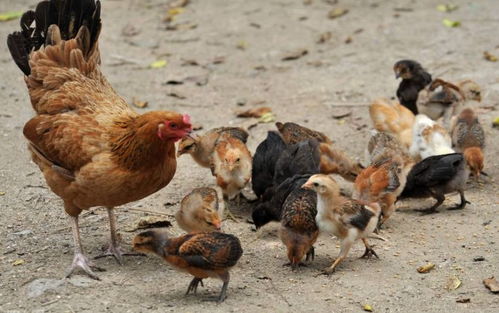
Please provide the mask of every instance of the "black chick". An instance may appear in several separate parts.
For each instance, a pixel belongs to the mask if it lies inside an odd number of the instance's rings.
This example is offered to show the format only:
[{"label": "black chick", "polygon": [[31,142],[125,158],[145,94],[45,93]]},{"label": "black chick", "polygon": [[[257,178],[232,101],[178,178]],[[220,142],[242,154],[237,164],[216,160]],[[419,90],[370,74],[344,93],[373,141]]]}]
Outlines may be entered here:
[{"label": "black chick", "polygon": [[401,60],[394,64],[394,71],[397,78],[401,77],[402,79],[396,94],[401,104],[410,110],[416,115],[419,113],[416,104],[419,92],[432,82],[432,78],[430,74],[424,70],[422,66],[418,62],[411,60]]},{"label": "black chick", "polygon": [[288,178],[298,174],[315,174],[320,172],[320,157],[319,142],[314,139],[309,139],[289,146],[282,152],[275,165],[274,180],[273,178],[274,185],[278,185]]},{"label": "black chick", "polygon": [[280,234],[280,238],[287,248],[287,254],[289,263],[294,271],[300,265],[302,265],[301,261],[305,255],[307,261],[310,259],[314,260],[315,252],[313,244],[315,243],[319,234],[319,230],[316,223],[315,218],[317,214],[317,195],[315,191],[299,188],[295,188],[289,195],[283,205],[282,210]]},{"label": "black chick", "polygon": [[398,199],[409,198],[425,198],[432,197],[438,201],[431,208],[418,210],[426,214],[437,213],[436,209],[444,202],[446,194],[458,191],[462,202],[448,210],[463,209],[468,202],[465,198],[464,191],[469,174],[463,154],[459,153],[453,153],[451,154],[439,155],[431,156],[419,162],[412,168],[407,177],[407,181],[403,191]]},{"label": "black chick", "polygon": [[262,197],[260,202],[254,209],[252,213],[252,219],[257,229],[272,221],[280,221],[281,219],[282,207],[288,196],[294,189],[300,188],[307,181],[311,174],[306,174],[302,175],[296,175],[287,179],[279,185],[269,188]]},{"label": "black chick", "polygon": [[277,131],[269,131],[266,139],[259,144],[253,157],[252,166],[252,188],[259,199],[267,189],[273,185],[273,180],[275,165],[281,153],[286,149],[286,145]]}]

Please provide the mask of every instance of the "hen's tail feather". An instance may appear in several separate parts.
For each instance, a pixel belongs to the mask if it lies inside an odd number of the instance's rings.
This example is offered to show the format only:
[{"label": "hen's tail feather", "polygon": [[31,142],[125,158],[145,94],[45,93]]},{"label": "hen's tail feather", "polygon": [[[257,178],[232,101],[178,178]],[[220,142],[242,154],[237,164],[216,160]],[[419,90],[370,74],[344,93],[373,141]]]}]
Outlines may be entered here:
[{"label": "hen's tail feather", "polygon": [[44,0],[39,3],[34,11],[28,11],[23,14],[20,20],[21,31],[14,32],[8,36],[7,41],[8,47],[15,62],[25,75],[30,75],[31,71],[29,63],[29,56],[31,52],[39,49],[43,46],[58,44],[62,40],[68,40],[74,38],[78,38],[84,57],[87,58],[92,55],[96,47],[101,28],[101,21],[100,16],[101,6],[99,0]]}]

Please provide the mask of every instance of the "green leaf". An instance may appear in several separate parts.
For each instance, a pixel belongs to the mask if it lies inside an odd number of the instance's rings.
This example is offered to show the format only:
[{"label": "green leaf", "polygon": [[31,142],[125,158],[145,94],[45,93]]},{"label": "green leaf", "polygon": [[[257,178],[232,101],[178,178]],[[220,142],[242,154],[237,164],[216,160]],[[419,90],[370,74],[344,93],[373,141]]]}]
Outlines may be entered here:
[{"label": "green leaf", "polygon": [[7,21],[19,18],[24,13],[21,11],[12,11],[8,12],[5,12],[0,14],[0,21]]},{"label": "green leaf", "polygon": [[151,68],[156,69],[164,67],[167,65],[167,61],[165,60],[158,60],[153,62],[148,66]]}]

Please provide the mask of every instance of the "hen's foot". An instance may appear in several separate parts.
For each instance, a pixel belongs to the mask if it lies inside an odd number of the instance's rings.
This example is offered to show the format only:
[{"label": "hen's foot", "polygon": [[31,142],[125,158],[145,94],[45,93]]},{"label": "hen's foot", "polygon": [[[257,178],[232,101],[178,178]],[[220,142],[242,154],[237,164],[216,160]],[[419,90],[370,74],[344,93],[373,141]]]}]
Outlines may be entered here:
[{"label": "hen's foot", "polygon": [[122,248],[118,245],[116,245],[110,244],[109,246],[104,253],[94,257],[94,259],[97,259],[106,257],[110,256],[114,257],[117,262],[119,265],[123,265],[124,261],[124,256],[144,256],[144,254],[140,253],[123,252]]},{"label": "hen's foot", "polygon": [[87,257],[81,253],[76,253],[73,260],[72,264],[65,277],[67,278],[71,276],[76,270],[80,269],[84,271],[89,277],[96,280],[100,280],[100,278],[96,275],[92,269],[93,268],[97,271],[101,272],[106,270],[104,269],[96,266],[90,261],[89,261]]}]

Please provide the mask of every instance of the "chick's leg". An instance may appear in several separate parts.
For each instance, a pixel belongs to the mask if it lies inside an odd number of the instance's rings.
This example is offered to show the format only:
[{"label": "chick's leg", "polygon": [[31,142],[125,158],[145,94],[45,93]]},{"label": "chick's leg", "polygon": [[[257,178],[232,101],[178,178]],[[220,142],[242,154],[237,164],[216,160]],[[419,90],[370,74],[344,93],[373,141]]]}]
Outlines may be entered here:
[{"label": "chick's leg", "polygon": [[437,208],[444,202],[445,198],[446,197],[442,194],[433,194],[433,196],[437,201],[432,207],[425,209],[423,209],[415,210],[422,213],[423,215],[437,213],[436,208]]},{"label": "chick's leg", "polygon": [[364,254],[360,257],[363,258],[369,258],[374,255],[375,257],[379,259],[378,255],[376,253],[368,243],[366,238],[362,238],[363,244],[364,242],[365,248],[366,248]]},{"label": "chick's leg", "polygon": [[465,199],[464,193],[463,191],[459,191],[460,195],[461,203],[455,206],[448,208],[448,210],[458,210],[463,209],[466,205],[471,203]]},{"label": "chick's leg", "polygon": [[70,277],[77,269],[81,269],[91,278],[96,280],[100,280],[98,276],[92,271],[92,267],[99,271],[103,271],[103,269],[98,268],[91,262],[88,259],[83,253],[83,250],[81,242],[78,221],[78,216],[70,216],[70,220],[72,229],[73,237],[75,246],[74,251],[74,258],[72,264],[70,268],[64,277]]},{"label": "chick's leg", "polygon": [[229,272],[225,272],[224,274],[220,275],[221,280],[222,278],[223,284],[222,289],[217,301],[219,303],[223,302],[226,298],[227,297],[226,294],[230,278],[230,276]]},{"label": "chick's leg", "polygon": [[114,213],[114,208],[106,208],[108,213],[110,229],[110,242],[107,250],[103,253],[95,257],[95,259],[101,258],[109,256],[113,256],[120,265],[123,265],[123,256],[128,255],[128,256],[132,255],[139,256],[143,254],[135,253],[124,253],[120,245],[118,236],[116,230],[116,217]]},{"label": "chick's leg", "polygon": [[223,218],[226,219],[230,219],[235,222],[237,222],[239,221],[235,215],[231,212],[230,207],[229,201],[228,197],[224,195],[224,201],[225,209]]},{"label": "chick's leg", "polygon": [[348,238],[343,239],[342,243],[341,244],[341,248],[339,256],[336,258],[332,265],[324,270],[325,274],[329,274],[333,273],[340,262],[345,259],[354,242],[355,241],[351,239],[347,237]]},{"label": "chick's leg", "polygon": [[199,284],[204,287],[203,283],[201,278],[199,278],[195,277],[190,283],[188,287],[188,289],[185,295],[187,295],[191,292],[193,292],[196,296],[197,292],[197,289]]}]

